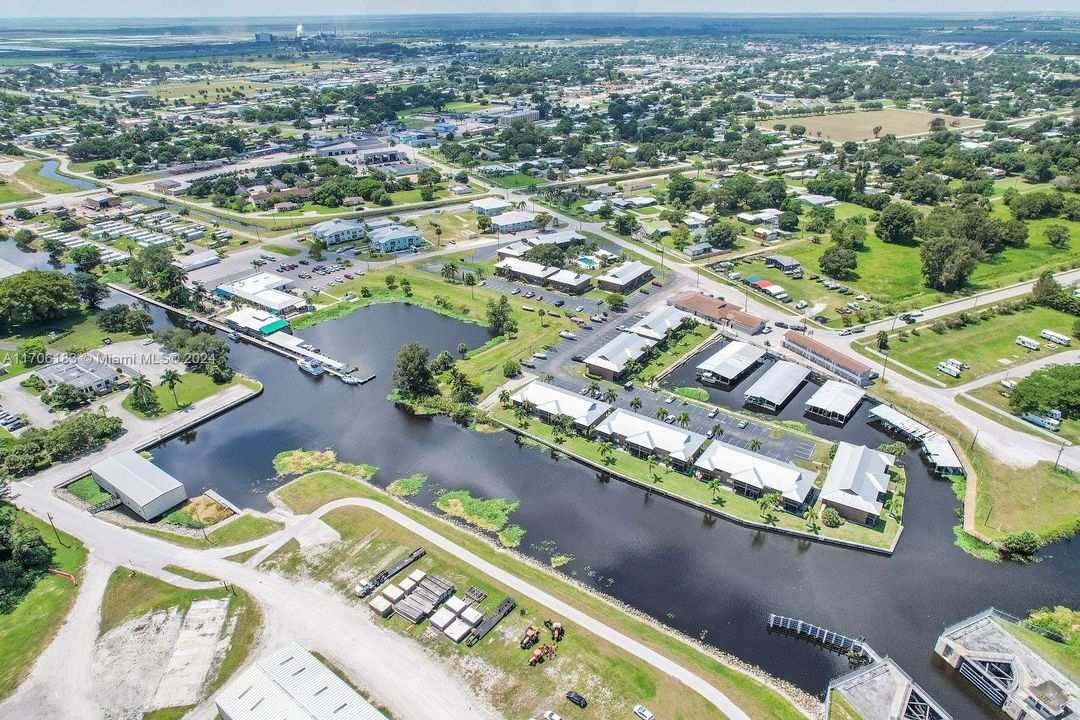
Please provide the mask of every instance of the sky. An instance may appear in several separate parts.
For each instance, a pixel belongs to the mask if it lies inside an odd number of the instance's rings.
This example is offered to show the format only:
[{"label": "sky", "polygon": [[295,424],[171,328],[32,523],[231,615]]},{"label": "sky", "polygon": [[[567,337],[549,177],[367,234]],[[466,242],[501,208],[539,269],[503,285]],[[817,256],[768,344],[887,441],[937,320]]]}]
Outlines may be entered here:
[{"label": "sky", "polygon": [[901,0],[818,0],[812,4],[802,0],[756,0],[751,4],[738,0],[668,0],[660,4],[653,0],[593,0],[585,4],[578,0],[417,0],[397,0],[393,3],[376,3],[351,0],[182,0],[173,3],[162,0],[49,0],[45,2],[21,2],[17,0],[1,0],[0,18],[39,17],[122,17],[297,16],[432,13],[516,12],[520,13],[579,12],[696,12],[745,14],[750,13],[805,13],[810,6],[815,13],[899,13],[933,12],[1012,13],[1051,11],[1080,11],[1078,0]]}]

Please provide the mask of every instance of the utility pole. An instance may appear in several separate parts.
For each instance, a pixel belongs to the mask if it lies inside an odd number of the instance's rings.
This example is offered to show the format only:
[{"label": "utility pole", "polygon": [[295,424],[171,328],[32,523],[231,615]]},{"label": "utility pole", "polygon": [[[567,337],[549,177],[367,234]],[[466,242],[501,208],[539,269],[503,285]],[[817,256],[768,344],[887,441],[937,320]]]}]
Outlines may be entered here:
[{"label": "utility pole", "polygon": [[1059,465],[1060,457],[1064,449],[1065,445],[1065,440],[1063,440],[1059,448],[1059,451],[1056,457],[1054,467],[1055,471],[1059,469]]},{"label": "utility pole", "polygon": [[68,547],[62,540],[59,534],[54,522],[53,517],[51,513],[47,513],[47,517],[53,530],[56,537],[57,541],[61,546],[66,548]]},{"label": "utility pole", "polygon": [[972,450],[981,429],[977,429],[969,447],[969,452]]}]

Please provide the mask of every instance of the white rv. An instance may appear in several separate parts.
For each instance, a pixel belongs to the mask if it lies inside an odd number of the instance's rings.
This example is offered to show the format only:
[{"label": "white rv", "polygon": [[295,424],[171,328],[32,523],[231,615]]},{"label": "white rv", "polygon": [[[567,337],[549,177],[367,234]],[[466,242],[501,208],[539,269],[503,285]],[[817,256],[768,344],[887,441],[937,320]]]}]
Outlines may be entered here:
[{"label": "white rv", "polygon": [[1033,339],[1019,334],[1016,338],[1016,344],[1031,350],[1036,351],[1040,349],[1040,343]]},{"label": "white rv", "polygon": [[1040,337],[1048,341],[1056,344],[1060,346],[1067,346],[1071,345],[1071,339],[1067,336],[1048,329],[1043,329],[1040,333]]}]

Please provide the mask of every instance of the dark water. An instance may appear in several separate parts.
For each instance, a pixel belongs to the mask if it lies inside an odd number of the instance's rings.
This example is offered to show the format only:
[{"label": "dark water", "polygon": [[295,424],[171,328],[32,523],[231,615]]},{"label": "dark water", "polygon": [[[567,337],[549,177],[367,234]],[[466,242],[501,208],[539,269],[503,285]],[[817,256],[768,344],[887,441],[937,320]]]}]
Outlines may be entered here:
[{"label": "dark water", "polygon": [[211,224],[242,230],[254,234],[267,231],[265,228],[200,211],[188,207],[173,203],[164,202],[157,199],[140,195],[130,195],[125,198],[130,201],[156,209],[166,209],[173,212],[178,212],[185,209],[188,211],[188,218]]},{"label": "dark water", "polygon": [[78,178],[70,177],[57,173],[58,161],[54,160],[45,160],[41,169],[36,173],[40,176],[69,185],[83,189],[92,189],[100,186],[92,182]]},{"label": "dark water", "polygon": [[[1080,553],[1070,544],[1055,545],[1052,558],[1028,567],[975,561],[952,544],[958,503],[947,484],[930,478],[914,451],[905,456],[909,479],[904,533],[895,556],[889,558],[745,529],[724,521],[705,522],[700,513],[615,481],[603,482],[592,472],[569,461],[554,461],[543,451],[518,447],[509,433],[479,434],[457,426],[447,418],[416,419],[386,401],[394,357],[401,345],[413,339],[437,351],[454,351],[459,340],[474,348],[487,339],[486,330],[406,306],[375,306],[299,333],[331,355],[379,374],[375,381],[354,389],[332,378],[311,379],[288,360],[245,345],[233,345],[233,366],[265,383],[263,396],[154,449],[155,461],[197,492],[210,486],[241,505],[266,508],[265,493],[273,487],[271,460],[279,450],[334,447],[342,460],[378,465],[376,481],[384,486],[398,477],[420,472],[429,475],[429,487],[416,500],[430,504],[432,484],[521,502],[511,519],[528,531],[520,550],[546,562],[555,548],[577,558],[562,569],[694,637],[704,634],[705,640],[815,694],[823,692],[830,678],[847,670],[846,661],[790,639],[764,632],[768,612],[793,615],[851,635],[863,635],[879,652],[892,656],[958,719],[996,717],[992,710],[931,663],[933,643],[943,626],[992,605],[1017,615],[1044,604],[1079,605]],[[876,445],[889,439],[862,423],[861,413],[841,431],[798,416],[823,436]]]}]

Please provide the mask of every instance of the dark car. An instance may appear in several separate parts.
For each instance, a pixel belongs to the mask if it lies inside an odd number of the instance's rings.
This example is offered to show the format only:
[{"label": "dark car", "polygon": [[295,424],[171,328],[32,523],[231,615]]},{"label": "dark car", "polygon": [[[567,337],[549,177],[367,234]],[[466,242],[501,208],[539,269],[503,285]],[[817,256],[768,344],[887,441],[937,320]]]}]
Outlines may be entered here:
[{"label": "dark car", "polygon": [[587,706],[587,702],[585,698],[581,695],[574,691],[569,691],[566,696],[568,700],[581,708],[585,708]]}]

